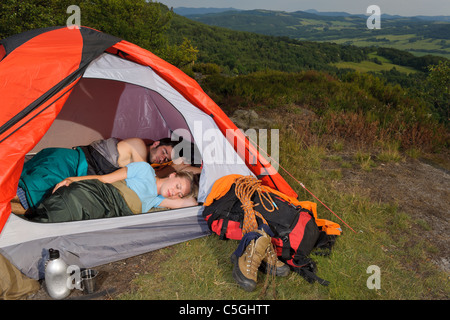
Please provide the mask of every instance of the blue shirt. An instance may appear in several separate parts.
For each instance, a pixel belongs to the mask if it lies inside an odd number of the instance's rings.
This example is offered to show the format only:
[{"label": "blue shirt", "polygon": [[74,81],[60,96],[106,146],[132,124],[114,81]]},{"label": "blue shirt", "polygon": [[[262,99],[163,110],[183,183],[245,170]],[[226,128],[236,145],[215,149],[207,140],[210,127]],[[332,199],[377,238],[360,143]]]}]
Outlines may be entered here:
[{"label": "blue shirt", "polygon": [[147,212],[154,207],[157,207],[165,198],[157,193],[156,179],[156,175],[154,170],[151,165],[146,162],[134,162],[127,165],[127,177],[125,181],[128,187],[133,190],[137,194],[140,199],[142,203],[142,212]]}]

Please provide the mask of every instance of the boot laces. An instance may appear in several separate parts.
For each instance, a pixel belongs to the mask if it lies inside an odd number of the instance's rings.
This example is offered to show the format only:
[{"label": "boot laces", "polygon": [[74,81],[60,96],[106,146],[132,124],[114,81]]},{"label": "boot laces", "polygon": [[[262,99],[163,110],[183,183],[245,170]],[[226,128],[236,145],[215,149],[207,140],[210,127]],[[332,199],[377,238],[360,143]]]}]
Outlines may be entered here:
[{"label": "boot laces", "polygon": [[247,268],[246,270],[248,274],[252,274],[252,275],[256,274],[263,258],[265,258],[259,255],[256,250],[256,240],[253,244],[248,246],[247,249],[247,261],[246,259],[247,264]]}]

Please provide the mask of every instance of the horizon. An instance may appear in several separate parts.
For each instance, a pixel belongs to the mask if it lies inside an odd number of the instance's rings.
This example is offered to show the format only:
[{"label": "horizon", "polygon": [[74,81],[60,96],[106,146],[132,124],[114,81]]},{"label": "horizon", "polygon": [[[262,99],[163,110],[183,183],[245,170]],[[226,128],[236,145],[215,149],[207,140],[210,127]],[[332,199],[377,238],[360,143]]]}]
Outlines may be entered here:
[{"label": "horizon", "polygon": [[270,0],[248,0],[244,1],[238,0],[163,0],[157,1],[173,8],[211,8],[224,9],[231,8],[239,10],[263,10],[291,12],[313,10],[320,12],[343,12],[355,15],[366,15],[366,9],[371,5],[375,5],[379,6],[381,10],[381,14],[406,17],[423,16],[450,16],[450,7],[445,0],[430,0],[426,1],[416,0],[404,0],[400,1],[382,0],[342,0],[337,3],[329,0],[309,0],[305,1],[283,0],[279,0],[275,3]]},{"label": "horizon", "polygon": [[[250,9],[240,9],[232,7],[192,7],[181,6],[177,7],[173,7],[173,9],[181,9],[179,8],[188,9],[229,9],[241,11],[263,10],[272,11],[277,12],[275,11],[291,13],[298,12],[303,12],[314,13],[313,11],[320,13],[344,13],[352,15],[367,15],[369,14],[361,13],[352,13],[345,11],[320,11],[316,9],[310,8],[311,9],[297,10],[289,11],[285,10],[265,9],[260,8]],[[386,13],[382,13],[382,15],[398,16],[403,17],[415,17],[419,16],[434,17],[450,17],[450,13],[449,15],[442,14],[436,15],[417,15],[409,16],[397,14]]]}]

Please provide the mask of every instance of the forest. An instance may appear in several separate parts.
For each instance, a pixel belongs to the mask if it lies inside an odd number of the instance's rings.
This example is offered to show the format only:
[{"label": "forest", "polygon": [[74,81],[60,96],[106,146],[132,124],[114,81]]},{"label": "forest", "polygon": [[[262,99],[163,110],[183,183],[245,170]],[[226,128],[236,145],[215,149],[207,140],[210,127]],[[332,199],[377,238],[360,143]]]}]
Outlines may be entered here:
[{"label": "forest", "polygon": [[[363,47],[325,42],[301,41],[284,36],[278,37],[206,25],[176,14],[165,6],[155,2],[125,0],[121,1],[101,0],[89,1],[79,1],[81,12],[81,24],[106,32],[142,46],[182,69],[189,75],[199,80],[203,88],[221,107],[230,112],[237,108],[282,108],[292,106],[301,106],[314,112],[320,117],[321,127],[326,128],[332,135],[331,128],[339,135],[337,123],[341,123],[354,114],[369,124],[376,124],[377,132],[360,132],[371,138],[385,139],[398,141],[403,148],[417,148],[422,150],[437,152],[448,147],[450,65],[449,60],[443,57],[430,55],[419,57],[408,52],[392,48]],[[0,11],[14,13],[0,16],[0,38],[32,29],[65,24],[69,16],[65,9],[71,4],[71,0],[31,1],[7,0],[0,3]],[[334,66],[338,62],[360,62],[368,60],[371,53],[376,55],[375,62],[384,59],[396,65],[412,67],[416,72],[407,74],[398,71],[394,68],[388,71],[363,73]],[[353,133],[348,122],[345,136],[350,139]]]},{"label": "forest", "polygon": [[230,11],[206,14],[186,15],[190,19],[210,25],[218,26],[240,31],[248,31],[266,35],[283,36],[299,40],[322,41],[351,44],[355,43],[364,46],[373,45],[398,48],[401,42],[403,48],[413,51],[428,53],[442,54],[447,57],[450,52],[450,25],[446,16],[434,19],[423,19],[416,17],[405,17],[382,15],[380,19],[380,29],[368,29],[366,23],[369,15],[364,15],[365,11],[358,15],[339,13],[328,15],[300,11],[296,12],[271,11],[267,10],[246,10],[244,11]]}]

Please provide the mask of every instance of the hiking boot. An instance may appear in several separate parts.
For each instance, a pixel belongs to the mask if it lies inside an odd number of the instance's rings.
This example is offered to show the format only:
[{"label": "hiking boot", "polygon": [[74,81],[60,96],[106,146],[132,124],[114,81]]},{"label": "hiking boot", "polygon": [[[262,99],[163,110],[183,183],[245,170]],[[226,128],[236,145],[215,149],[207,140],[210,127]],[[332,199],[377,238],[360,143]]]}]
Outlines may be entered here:
[{"label": "hiking boot", "polygon": [[[290,271],[289,266],[278,259],[275,249],[271,243],[267,248],[267,250],[259,268],[262,272],[270,274],[270,275],[274,274],[277,276],[281,276],[283,277],[288,275]],[[263,236],[268,237],[271,241],[271,237],[262,229],[258,229],[256,232],[260,233]]]},{"label": "hiking boot", "polygon": [[266,254],[267,249],[270,245],[271,241],[270,237],[266,236],[261,236],[255,240],[251,240],[240,257],[238,257],[234,252],[231,257],[231,260],[234,265],[232,274],[237,283],[245,290],[250,292],[254,290],[256,286],[257,282],[257,277],[258,269],[262,261]]},{"label": "hiking boot", "polygon": [[278,276],[284,277],[289,275],[290,271],[290,267],[286,264],[279,260],[273,247],[269,246],[267,250],[266,254],[259,268],[262,272],[267,273],[271,275],[274,274]]}]

